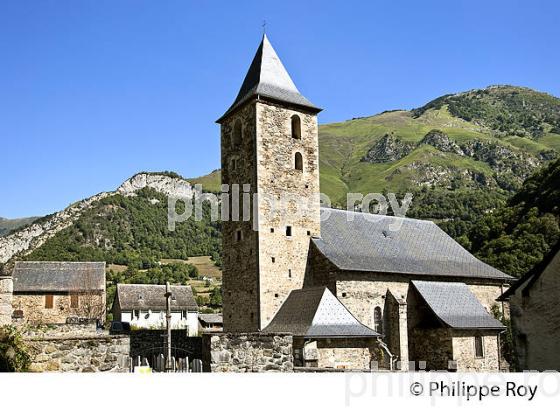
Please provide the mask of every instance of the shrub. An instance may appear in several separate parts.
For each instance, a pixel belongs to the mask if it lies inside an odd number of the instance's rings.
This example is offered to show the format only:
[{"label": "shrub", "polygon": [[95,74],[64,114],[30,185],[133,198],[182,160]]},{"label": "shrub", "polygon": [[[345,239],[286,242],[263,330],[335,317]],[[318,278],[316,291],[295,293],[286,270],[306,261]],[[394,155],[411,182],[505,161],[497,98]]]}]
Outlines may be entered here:
[{"label": "shrub", "polygon": [[23,372],[27,371],[31,362],[31,358],[23,341],[21,334],[15,326],[7,325],[0,328],[0,372]]}]

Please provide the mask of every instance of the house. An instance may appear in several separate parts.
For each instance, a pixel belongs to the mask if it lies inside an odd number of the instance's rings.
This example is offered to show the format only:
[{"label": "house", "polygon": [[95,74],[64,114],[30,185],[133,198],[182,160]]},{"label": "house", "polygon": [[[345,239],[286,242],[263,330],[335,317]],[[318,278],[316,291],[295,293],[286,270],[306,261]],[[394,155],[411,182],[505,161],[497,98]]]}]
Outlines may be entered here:
[{"label": "house", "polygon": [[560,306],[558,302],[560,295],[560,241],[546,256],[542,261],[511,286],[499,299],[503,301],[509,301],[510,305],[514,345],[518,360],[518,370],[536,370],[540,371],[551,370],[560,371],[560,312]]},{"label": "house", "polygon": [[[300,93],[269,41],[264,35],[234,102],[217,121],[221,127],[221,155],[222,183],[231,186],[231,217],[222,214],[223,244],[223,319],[225,332],[259,332],[289,325],[288,313],[296,315],[289,305],[296,304],[308,288],[327,288],[361,326],[382,335],[391,356],[400,362],[401,369],[408,370],[410,360],[425,362],[437,370],[457,369],[499,371],[499,336],[503,329],[492,317],[492,311],[497,309],[507,315],[507,307],[495,300],[506,290],[513,278],[477,259],[432,222],[403,218],[320,208],[318,127],[317,116],[321,110]],[[478,318],[466,327],[447,322],[437,313],[430,310],[437,303],[428,296],[431,291],[443,292],[438,301],[457,309],[456,313],[466,318],[474,314]],[[254,220],[236,217],[233,211],[240,198],[234,198],[235,186],[243,188],[243,195],[258,198],[253,207]],[[452,345],[443,362],[419,353],[419,330],[414,328],[417,319],[429,336],[432,357]],[[341,326],[336,338],[353,340],[352,327]],[[426,307],[426,317],[415,318],[412,312],[418,304]],[[274,206],[273,201],[297,198],[297,205]],[[363,368],[362,360],[352,355],[356,361],[347,367]],[[312,315],[317,305],[301,304]],[[283,326],[279,326],[277,317],[281,313]],[[306,340],[305,334],[298,334],[299,340]]]},{"label": "house", "polygon": [[215,331],[223,331],[223,316],[220,314],[199,314],[198,316],[199,326],[199,330],[208,332]]},{"label": "house", "polygon": [[[162,329],[166,327],[166,285],[138,284],[118,284],[112,309],[113,321],[128,322],[132,326],[140,328]],[[190,337],[198,334],[198,306],[195,300],[190,286],[171,285],[171,328],[176,329],[186,329]]]},{"label": "house", "polygon": [[326,287],[311,287],[292,291],[272,321],[262,332],[267,333],[291,333],[293,337],[294,361],[295,366],[345,369],[343,368],[370,369],[372,363],[379,363],[381,359],[379,340],[381,335],[358,321]]},{"label": "house", "polygon": [[17,261],[13,270],[13,295],[12,300],[13,316],[14,320],[38,324],[58,324],[70,322],[77,320],[97,320],[101,322],[105,322],[106,299],[105,262],[53,262],[31,261]]}]

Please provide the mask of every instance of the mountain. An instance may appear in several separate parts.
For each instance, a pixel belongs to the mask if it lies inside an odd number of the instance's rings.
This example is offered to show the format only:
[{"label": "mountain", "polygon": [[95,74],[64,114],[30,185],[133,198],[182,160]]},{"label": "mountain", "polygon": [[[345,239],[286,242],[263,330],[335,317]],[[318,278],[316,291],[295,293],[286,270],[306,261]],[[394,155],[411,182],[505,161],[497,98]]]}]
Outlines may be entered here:
[{"label": "mountain", "polygon": [[484,89],[440,97],[417,109],[388,111],[371,117],[358,118],[340,123],[322,125],[319,132],[321,189],[330,196],[334,203],[343,204],[346,192],[402,192],[424,186],[455,190],[465,188],[469,189],[498,190],[504,193],[515,192],[527,176],[543,163],[556,157],[560,148],[560,99],[522,87],[494,86]]},{"label": "mountain", "polygon": [[0,237],[6,235],[12,231],[29,224],[40,217],[30,217],[13,219],[9,219],[0,217]]},{"label": "mountain", "polygon": [[[210,221],[209,209],[205,204],[202,221],[196,221],[192,218],[176,225],[175,231],[168,230],[167,218],[168,212],[168,195],[192,198],[192,188],[189,182],[175,173],[140,173],[127,180],[115,191],[101,193],[73,204],[62,211],[36,220],[32,224],[14,231],[8,235],[0,238],[0,265],[17,259],[78,261],[82,260],[103,261],[140,268],[153,265],[162,259],[185,259],[189,256],[211,255],[219,263],[221,243],[219,223]],[[177,202],[177,212],[184,210],[183,202]]]}]

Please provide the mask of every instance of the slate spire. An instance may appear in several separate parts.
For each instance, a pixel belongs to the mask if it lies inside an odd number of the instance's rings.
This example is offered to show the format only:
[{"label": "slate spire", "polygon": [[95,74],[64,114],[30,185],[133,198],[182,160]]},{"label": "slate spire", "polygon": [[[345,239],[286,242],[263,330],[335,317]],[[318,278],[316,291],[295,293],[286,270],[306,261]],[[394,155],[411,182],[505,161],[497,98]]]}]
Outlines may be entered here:
[{"label": "slate spire", "polygon": [[300,93],[278,56],[265,33],[254,57],[234,103],[218,121],[218,122],[238,107],[253,97],[261,97],[279,102],[283,102],[309,109],[313,112],[318,112],[322,110],[315,106]]}]

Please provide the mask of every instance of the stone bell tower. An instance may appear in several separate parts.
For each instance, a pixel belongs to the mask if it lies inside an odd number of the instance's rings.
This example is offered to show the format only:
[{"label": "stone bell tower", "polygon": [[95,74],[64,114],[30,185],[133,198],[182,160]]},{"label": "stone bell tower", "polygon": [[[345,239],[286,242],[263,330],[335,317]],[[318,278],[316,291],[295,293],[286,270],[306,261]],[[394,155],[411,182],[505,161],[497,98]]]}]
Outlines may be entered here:
[{"label": "stone bell tower", "polygon": [[[221,126],[221,155],[222,183],[229,187],[231,217],[223,222],[223,277],[224,331],[232,332],[261,330],[269,323],[292,290],[302,288],[311,236],[320,236],[319,167],[317,114],[322,111],[300,94],[265,34],[234,102],[218,122]],[[241,206],[238,218],[234,209],[235,197],[252,198],[252,209],[244,216]]]}]

